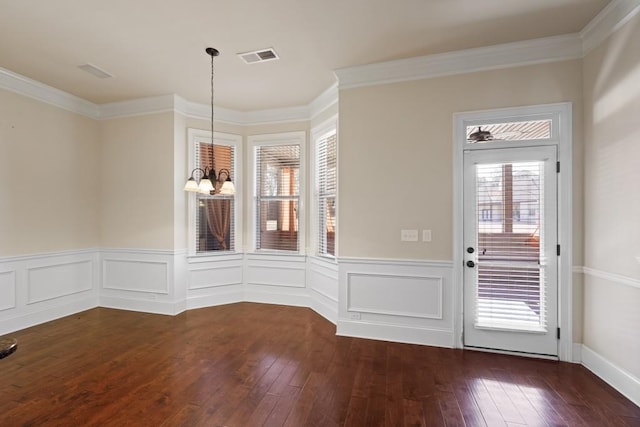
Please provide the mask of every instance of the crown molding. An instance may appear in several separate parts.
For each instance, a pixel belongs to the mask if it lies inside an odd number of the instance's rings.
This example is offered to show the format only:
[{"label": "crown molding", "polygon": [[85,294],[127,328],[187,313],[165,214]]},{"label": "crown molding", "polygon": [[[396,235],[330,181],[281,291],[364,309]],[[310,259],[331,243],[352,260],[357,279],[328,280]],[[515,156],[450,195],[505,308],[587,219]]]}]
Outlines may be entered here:
[{"label": "crown molding", "polygon": [[336,71],[341,89],[430,78],[504,68],[582,58],[582,44],[578,33],[524,41],[457,51],[398,60],[340,69]]},{"label": "crown molding", "polygon": [[583,56],[600,45],[603,42],[613,33],[619,29],[640,12],[640,0],[613,0],[593,19],[588,23],[580,33],[583,43]]},{"label": "crown molding", "polygon": [[[274,123],[298,122],[311,120],[338,102],[339,89],[429,78],[581,58],[604,41],[612,34],[640,12],[640,0],[613,0],[578,34],[571,34],[418,57],[345,68],[335,71],[338,81],[327,89],[307,105],[293,107],[244,112],[218,107],[214,110],[216,121],[245,126]],[[101,120],[174,111],[192,118],[210,120],[210,106],[188,101],[175,94],[158,96],[104,104],[96,104],[0,67],[0,88],[94,119]]]},{"label": "crown molding", "polygon": [[313,100],[308,106],[310,113],[310,120],[316,117],[326,110],[328,109],[338,102],[339,95],[338,82],[336,82],[328,88]]},{"label": "crown molding", "polygon": [[84,116],[96,119],[99,114],[99,106],[76,96],[52,87],[40,82],[18,74],[0,67],[0,89],[6,90],[12,92],[73,112]]},{"label": "crown molding", "polygon": [[176,95],[162,95],[151,97],[141,98],[119,102],[102,104],[98,105],[99,110],[99,114],[98,118],[103,120],[108,119],[119,118],[175,111],[178,104]]},{"label": "crown molding", "polygon": [[[0,67],[0,89],[12,92],[97,120],[103,120],[169,112],[175,112],[197,119],[210,120],[211,114],[210,105],[195,103],[174,94],[156,96],[103,104],[96,104],[55,88]],[[215,121],[244,126],[266,124],[308,121],[337,102],[338,91],[336,83],[310,103],[304,106],[243,112],[214,106]]]},{"label": "crown molding", "polygon": [[[243,112],[214,106],[215,121],[223,123],[246,126],[273,123],[280,123],[306,121],[310,119],[309,107],[307,106],[262,110]],[[210,120],[211,116],[211,109],[210,105],[196,103],[183,100],[185,104],[177,105],[176,111],[188,117],[204,120]]]}]

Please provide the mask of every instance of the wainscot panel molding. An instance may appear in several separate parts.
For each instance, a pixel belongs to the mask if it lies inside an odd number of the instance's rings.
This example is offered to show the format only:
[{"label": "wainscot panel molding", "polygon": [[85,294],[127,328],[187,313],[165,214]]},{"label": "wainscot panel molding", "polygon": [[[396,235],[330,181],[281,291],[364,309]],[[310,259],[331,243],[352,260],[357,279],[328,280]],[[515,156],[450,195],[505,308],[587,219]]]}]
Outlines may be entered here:
[{"label": "wainscot panel molding", "polygon": [[101,249],[100,254],[101,278],[100,305],[105,307],[172,315],[178,314],[186,308],[185,295],[176,291],[176,284],[178,280],[186,281],[186,277],[176,278],[176,257],[185,257],[184,251],[133,249]]},{"label": "wainscot panel molding", "polygon": [[338,290],[339,276],[338,265],[336,261],[328,258],[312,256],[309,256],[307,260],[307,286],[309,290],[310,303],[312,309],[336,325],[338,319],[338,304],[339,288]]},{"label": "wainscot panel molding", "polygon": [[69,315],[98,306],[98,289],[99,277],[97,265],[97,249],[54,252],[0,258],[0,335]]},{"label": "wainscot panel molding", "polygon": [[10,270],[8,271],[0,271],[0,311],[11,309],[16,307],[16,275],[15,270]]},{"label": "wainscot panel molding", "polygon": [[446,261],[394,260],[339,258],[339,307],[337,329],[339,335],[448,347],[454,347],[452,278],[453,274],[453,263]]},{"label": "wainscot panel molding", "polygon": [[234,303],[243,301],[244,265],[244,254],[233,254],[229,255],[201,256],[187,257],[187,297],[186,308],[190,309]]},{"label": "wainscot panel molding", "polygon": [[248,254],[245,257],[245,272],[246,284],[251,285],[281,287],[306,288],[306,257],[298,255]]},{"label": "wainscot panel molding", "polygon": [[94,287],[92,281],[94,264],[92,259],[87,260],[79,261],[58,262],[54,264],[34,266],[26,268],[27,276],[27,304],[32,304],[90,290]]},{"label": "wainscot panel molding", "polygon": [[245,255],[244,275],[245,279],[244,301],[310,307],[309,295],[306,283],[306,255],[284,255],[269,253],[253,253]]},{"label": "wainscot panel molding", "polygon": [[618,391],[638,406],[640,406],[640,379],[621,368],[587,346],[583,344],[581,353],[583,365]]}]

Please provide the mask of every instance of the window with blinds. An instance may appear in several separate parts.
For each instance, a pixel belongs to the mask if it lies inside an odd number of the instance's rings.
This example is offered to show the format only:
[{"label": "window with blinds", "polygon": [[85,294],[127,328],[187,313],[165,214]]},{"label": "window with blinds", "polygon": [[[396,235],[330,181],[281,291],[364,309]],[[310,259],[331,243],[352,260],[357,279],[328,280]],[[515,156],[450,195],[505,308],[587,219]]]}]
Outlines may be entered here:
[{"label": "window with blinds", "polygon": [[545,260],[540,250],[544,241],[543,170],[544,162],[524,162],[516,163],[482,164],[476,166],[476,210],[478,253],[478,273],[476,319],[477,326],[540,331],[546,331],[545,278]]},{"label": "window with blinds", "polygon": [[255,147],[255,158],[256,180],[255,184],[256,250],[266,250],[298,252],[300,248],[299,223],[300,179],[300,144],[290,145],[259,145]]},{"label": "window with blinds", "polygon": [[[210,195],[196,193],[195,234],[195,246],[197,254],[203,254],[208,252],[235,251],[235,228],[236,206],[235,195],[222,195],[218,194]],[[218,175],[222,169],[221,179],[227,179],[226,170],[228,170],[232,181],[236,182],[235,171],[235,146],[214,144],[213,155],[214,162],[212,162],[212,153],[210,141],[198,139],[194,143],[194,166],[202,169],[213,168]],[[222,182],[214,182],[217,191],[222,187]]]},{"label": "window with blinds", "polygon": [[335,256],[336,216],[337,176],[337,134],[335,128],[333,130],[317,139],[316,144],[316,192],[317,224],[317,251],[319,255]]}]

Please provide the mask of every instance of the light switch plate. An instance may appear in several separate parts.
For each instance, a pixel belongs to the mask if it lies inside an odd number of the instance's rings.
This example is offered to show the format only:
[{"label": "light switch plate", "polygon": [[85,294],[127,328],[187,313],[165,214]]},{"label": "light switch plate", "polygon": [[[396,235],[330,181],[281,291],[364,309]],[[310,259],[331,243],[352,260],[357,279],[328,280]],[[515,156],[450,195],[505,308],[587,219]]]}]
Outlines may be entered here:
[{"label": "light switch plate", "polygon": [[418,230],[401,230],[401,241],[410,241],[417,242],[418,240]]},{"label": "light switch plate", "polygon": [[432,230],[423,230],[422,239],[423,242],[429,242],[432,240],[431,231]]}]

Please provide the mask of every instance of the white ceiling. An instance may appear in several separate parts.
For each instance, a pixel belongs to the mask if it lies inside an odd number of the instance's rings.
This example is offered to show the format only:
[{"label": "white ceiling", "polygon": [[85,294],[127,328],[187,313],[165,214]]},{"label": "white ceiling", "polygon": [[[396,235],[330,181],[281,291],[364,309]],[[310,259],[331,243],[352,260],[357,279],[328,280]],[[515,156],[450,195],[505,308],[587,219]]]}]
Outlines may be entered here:
[{"label": "white ceiling", "polygon": [[[608,0],[232,0],[0,0],[0,67],[39,81],[98,104],[173,93],[192,101],[205,104],[209,102],[210,57],[203,51],[208,45],[217,48],[222,53],[216,60],[215,94],[217,106],[243,111],[306,105],[336,81],[333,70],[383,61],[578,32],[608,4]],[[273,47],[281,60],[247,65],[235,53]],[[115,75],[113,79],[98,79],[76,67],[89,62]]]}]

